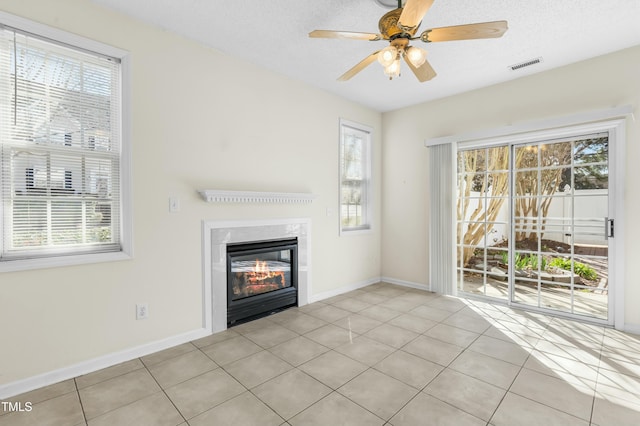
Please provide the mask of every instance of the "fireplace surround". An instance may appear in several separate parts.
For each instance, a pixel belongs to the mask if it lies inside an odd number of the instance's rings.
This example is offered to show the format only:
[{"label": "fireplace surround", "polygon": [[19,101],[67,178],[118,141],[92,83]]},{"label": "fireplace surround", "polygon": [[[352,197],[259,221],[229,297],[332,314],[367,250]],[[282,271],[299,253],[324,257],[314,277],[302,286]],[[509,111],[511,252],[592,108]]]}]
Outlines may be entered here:
[{"label": "fireplace surround", "polygon": [[298,275],[297,286],[298,292],[296,305],[301,306],[308,304],[308,298],[311,293],[311,220],[307,218],[289,218],[283,219],[224,221],[202,221],[203,261],[203,327],[214,333],[227,329],[227,245],[252,241],[259,241],[297,238]]}]

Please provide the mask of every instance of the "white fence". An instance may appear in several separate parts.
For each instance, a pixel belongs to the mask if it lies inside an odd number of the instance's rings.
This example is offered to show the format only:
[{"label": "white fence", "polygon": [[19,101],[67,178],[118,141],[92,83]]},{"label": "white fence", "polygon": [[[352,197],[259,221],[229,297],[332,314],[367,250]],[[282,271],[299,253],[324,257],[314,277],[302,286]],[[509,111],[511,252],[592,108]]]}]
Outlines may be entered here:
[{"label": "white fence", "polygon": [[[573,236],[575,244],[606,245],[605,230],[606,219],[608,215],[608,189],[595,189],[593,190],[580,190],[564,192],[557,192],[553,197],[546,218],[543,223],[544,227],[543,239],[553,240],[570,243]],[[511,232],[509,225],[510,202],[506,199],[494,222],[487,225],[487,232],[483,240],[479,242],[478,247],[494,245],[509,239]],[[481,193],[472,191],[469,201],[470,202],[465,219],[467,222],[472,212],[477,208]],[[530,224],[534,222],[536,218],[527,218]],[[521,224],[524,230],[533,228]],[[487,199],[483,199],[486,208]],[[462,232],[466,231],[465,225]]]}]

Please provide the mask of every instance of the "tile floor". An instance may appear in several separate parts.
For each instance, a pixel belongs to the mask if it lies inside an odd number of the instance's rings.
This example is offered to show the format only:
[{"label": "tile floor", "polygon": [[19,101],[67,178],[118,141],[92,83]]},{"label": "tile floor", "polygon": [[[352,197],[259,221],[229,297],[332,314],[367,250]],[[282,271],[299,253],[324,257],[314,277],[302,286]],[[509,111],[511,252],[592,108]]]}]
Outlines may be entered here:
[{"label": "tile floor", "polygon": [[90,425],[151,425],[155,426],[250,425],[457,425],[640,425],[640,337],[600,327],[523,312],[479,302],[443,297],[427,292],[381,283],[303,307],[293,309],[201,339],[9,399],[14,402],[32,402],[32,412],[0,413],[0,425]]}]

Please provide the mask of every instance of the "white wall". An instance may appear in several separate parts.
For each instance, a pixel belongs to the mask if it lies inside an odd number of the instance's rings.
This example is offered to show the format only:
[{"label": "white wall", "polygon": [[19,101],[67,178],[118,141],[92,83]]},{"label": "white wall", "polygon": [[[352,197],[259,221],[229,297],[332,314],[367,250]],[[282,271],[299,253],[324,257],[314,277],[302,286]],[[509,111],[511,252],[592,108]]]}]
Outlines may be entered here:
[{"label": "white wall", "polygon": [[[237,60],[161,30],[153,28],[83,0],[0,0],[1,10],[131,51],[132,65],[132,109],[134,221],[134,259],[129,261],[0,274],[0,323],[2,327],[0,358],[0,387],[5,384],[201,328],[202,321],[202,299],[201,221],[271,218],[308,217],[312,220],[313,294],[326,292],[380,277],[381,114],[348,101]],[[338,124],[341,117],[373,127],[374,137],[374,183],[376,228],[372,234],[354,237],[339,237],[337,215],[327,216],[326,209],[338,212]],[[224,189],[285,192],[309,192],[318,195],[312,205],[225,205],[204,203],[196,189]],[[135,321],[135,302],[149,302],[150,319]],[[168,196],[180,197],[182,210],[178,213],[168,212]]]},{"label": "white wall", "polygon": [[[429,182],[427,173],[428,149],[423,146],[426,139],[503,127],[517,123],[571,115],[625,105],[638,106],[640,97],[640,46],[626,50],[490,87],[383,114],[383,243],[382,248],[383,276],[426,285],[428,280],[428,247],[427,243]],[[640,122],[629,119],[627,126],[625,215],[627,219],[625,231],[626,280],[622,284],[625,289],[625,323],[640,332],[640,288],[637,283],[634,257],[640,255],[640,224],[635,218],[640,217],[640,197],[634,187],[640,179],[640,169],[636,163],[640,157]]]}]

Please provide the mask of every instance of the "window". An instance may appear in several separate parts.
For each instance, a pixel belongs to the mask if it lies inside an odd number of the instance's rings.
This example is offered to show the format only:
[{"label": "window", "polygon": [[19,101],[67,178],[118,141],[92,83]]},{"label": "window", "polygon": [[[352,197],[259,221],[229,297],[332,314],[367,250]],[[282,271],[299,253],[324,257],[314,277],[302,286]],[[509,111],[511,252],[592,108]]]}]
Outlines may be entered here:
[{"label": "window", "polygon": [[349,231],[371,230],[371,129],[365,126],[344,120],[340,120],[340,232]]},{"label": "window", "polygon": [[[84,261],[98,261],[103,253],[127,253],[129,244],[127,215],[125,175],[128,149],[123,149],[121,99],[122,51],[6,14],[0,14],[0,114],[0,194],[1,204],[0,227],[0,270],[23,269],[40,265],[53,265],[51,259],[65,258],[60,264],[78,263],[83,255]],[[30,261],[30,266],[18,265]]]}]

